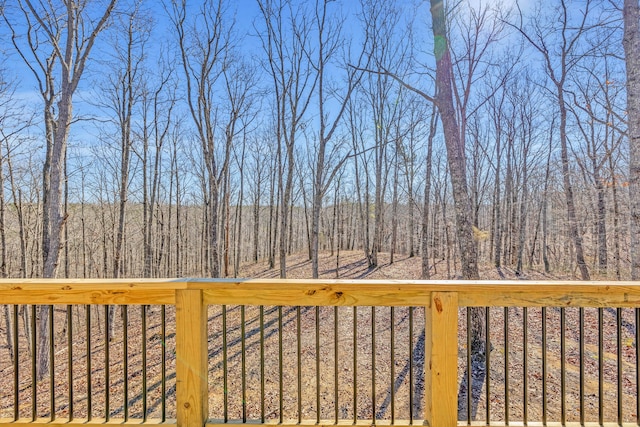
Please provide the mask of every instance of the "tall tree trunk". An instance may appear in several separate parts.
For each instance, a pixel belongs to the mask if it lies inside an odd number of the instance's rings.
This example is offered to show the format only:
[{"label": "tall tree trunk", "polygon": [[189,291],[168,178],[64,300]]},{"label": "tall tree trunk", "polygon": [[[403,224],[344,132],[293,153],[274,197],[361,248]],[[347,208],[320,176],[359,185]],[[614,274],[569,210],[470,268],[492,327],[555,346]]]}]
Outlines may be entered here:
[{"label": "tall tree trunk", "polygon": [[[310,218],[313,214],[309,214],[307,191],[304,184],[304,177],[302,173],[299,173],[299,184],[301,189],[303,204],[303,208],[304,222],[305,232],[307,240],[307,246],[308,258],[312,263],[312,278],[313,276],[314,267],[313,265],[314,261],[313,260],[313,242]],[[313,205],[312,210],[313,212]]]},{"label": "tall tree trunk", "polygon": [[258,179],[256,186],[256,192],[254,197],[253,220],[253,262],[256,263],[258,262],[259,254],[258,250],[259,246],[260,216],[260,201],[261,185],[261,181]]},{"label": "tall tree trunk", "polygon": [[[452,83],[452,66],[448,43],[444,4],[441,0],[431,0],[432,25],[434,40],[434,51],[436,62],[436,101],[443,127],[453,194],[456,220],[456,234],[458,242],[463,280],[479,280],[479,275],[477,260],[477,248],[473,237],[471,201],[469,197],[466,173],[465,150],[464,143],[461,138],[453,102]],[[477,371],[486,371],[485,360],[485,354],[484,335],[485,324],[484,309],[477,307],[469,308],[471,343],[469,350],[474,364],[466,369]],[[464,393],[471,393],[475,396],[477,387],[475,380],[473,384],[468,384]],[[459,390],[459,401],[468,401],[463,396],[462,389]],[[459,406],[459,412],[467,412]],[[475,411],[471,410],[473,417]],[[474,408],[478,406],[476,401]]]},{"label": "tall tree trunk", "polygon": [[430,254],[429,229],[429,217],[432,175],[432,165],[433,143],[435,136],[438,122],[437,111],[435,104],[433,104],[433,108],[431,112],[431,116],[429,134],[427,142],[427,151],[425,173],[425,183],[423,199],[422,230],[421,253],[422,258],[421,267],[421,279],[430,279],[429,252]]},{"label": "tall tree trunk", "polygon": [[435,43],[434,50],[436,61],[436,102],[443,125],[448,162],[453,192],[456,220],[456,233],[459,245],[463,278],[469,280],[479,280],[476,243],[473,238],[472,219],[472,209],[468,191],[466,171],[465,148],[462,143],[454,106],[451,84],[452,78],[452,66],[447,37],[446,22],[443,2],[438,0],[431,0],[431,7],[433,31]]},{"label": "tall tree trunk", "polygon": [[513,254],[512,247],[514,226],[514,201],[516,198],[514,188],[514,175],[513,171],[514,153],[514,135],[510,131],[507,141],[505,181],[505,193],[504,197],[505,203],[505,220],[502,225],[503,229],[500,233],[503,237],[503,245],[502,249],[503,263],[509,266],[513,265],[512,260]]},{"label": "tall tree trunk", "polygon": [[219,198],[218,184],[215,173],[210,173],[209,178],[209,211],[208,215],[209,221],[209,258],[208,262],[209,270],[209,276],[215,278],[220,277],[219,262],[218,222]]},{"label": "tall tree trunk", "polygon": [[175,277],[184,277],[184,272],[182,266],[182,238],[181,234],[182,226],[182,214],[181,191],[181,182],[180,180],[181,174],[178,162],[178,145],[177,143],[178,139],[176,138],[173,148],[173,157],[175,160],[174,172],[175,186],[175,234],[174,253]]},{"label": "tall tree trunk", "polygon": [[608,160],[610,175],[612,180],[611,184],[612,192],[613,216],[614,246],[613,258],[614,260],[616,280],[621,280],[620,237],[620,220],[619,216],[620,214],[619,210],[618,193],[617,189],[618,183],[616,176],[616,172],[613,159],[613,156],[609,155]]},{"label": "tall tree trunk", "polygon": [[114,261],[113,266],[113,278],[121,277],[122,268],[123,246],[126,223],[126,211],[128,191],[129,170],[131,147],[130,122],[123,125],[122,134],[122,143],[120,179],[118,213],[118,221],[115,245]]},{"label": "tall tree trunk", "polygon": [[607,230],[606,229],[606,211],[605,192],[603,179],[600,175],[600,171],[599,168],[594,171],[594,176],[596,187],[597,198],[596,215],[597,254],[597,263],[600,274],[607,274],[608,266]]},{"label": "tall tree trunk", "polygon": [[287,234],[289,227],[289,213],[291,198],[293,191],[293,177],[294,167],[293,144],[288,142],[287,147],[287,167],[286,178],[282,192],[282,196],[280,209],[279,240],[279,256],[280,278],[286,278],[287,241],[288,243]]},{"label": "tall tree trunk", "polygon": [[501,163],[502,153],[501,146],[500,123],[499,120],[496,129],[497,133],[495,146],[496,158],[495,180],[494,189],[494,203],[493,212],[494,223],[493,244],[494,264],[497,269],[501,268],[501,261],[502,254],[501,250],[503,229],[501,214],[502,213],[501,198]]},{"label": "tall tree trunk", "polygon": [[398,172],[399,174],[398,157],[398,150],[396,145],[396,149],[394,155],[394,169],[393,184],[392,207],[392,214],[391,235],[390,260],[390,264],[393,264],[396,250],[397,249],[398,231],[398,193],[399,179]]},{"label": "tall tree trunk", "polygon": [[629,183],[630,205],[630,242],[631,276],[632,280],[640,280],[640,22],[640,8],[638,0],[624,0],[623,16],[624,22],[624,31],[623,44],[625,56],[627,80],[626,84],[627,100],[627,117],[629,145]]},{"label": "tall tree trunk", "polygon": [[279,163],[279,150],[278,148],[276,157],[274,159],[274,164],[272,168],[272,173],[270,177],[269,209],[268,239],[267,243],[268,263],[269,269],[275,268],[275,251],[277,239],[278,207],[275,200],[279,200],[279,192],[277,195],[276,192],[281,187],[275,183],[278,182],[277,176],[282,176],[278,171],[280,170]]},{"label": "tall tree trunk", "polygon": [[551,163],[550,163],[552,150],[553,136],[553,132],[555,121],[552,119],[549,136],[549,143],[546,163],[544,185],[543,195],[542,218],[543,237],[542,246],[542,255],[545,273],[550,273],[550,264],[548,254],[548,203],[550,172]]},{"label": "tall tree trunk", "polygon": [[230,174],[228,170],[223,179],[224,183],[223,189],[224,193],[223,199],[224,201],[223,213],[224,217],[224,248],[223,253],[224,277],[229,277],[230,257],[230,236],[231,232],[230,191]]},{"label": "tall tree trunk", "polygon": [[523,275],[523,258],[525,243],[525,234],[527,223],[528,201],[528,171],[527,160],[528,152],[525,150],[522,161],[523,162],[522,169],[522,192],[520,205],[519,220],[518,243],[518,249],[516,267],[516,275]]},{"label": "tall tree trunk", "polygon": [[557,91],[560,113],[560,126],[561,160],[563,179],[563,184],[566,202],[569,230],[570,236],[574,244],[575,254],[577,265],[580,271],[582,280],[586,281],[590,280],[590,276],[584,256],[583,244],[582,237],[577,218],[573,188],[570,177],[571,173],[569,167],[568,140],[566,131],[567,125],[567,110],[564,98],[564,88],[562,84],[557,84]]},{"label": "tall tree trunk", "polygon": [[239,166],[240,176],[240,184],[238,200],[236,207],[235,247],[234,265],[233,272],[234,278],[238,277],[238,275],[242,258],[242,248],[243,238],[242,240],[243,231],[242,227],[243,223],[244,189],[244,172],[245,150],[246,138],[242,145],[242,152]]}]

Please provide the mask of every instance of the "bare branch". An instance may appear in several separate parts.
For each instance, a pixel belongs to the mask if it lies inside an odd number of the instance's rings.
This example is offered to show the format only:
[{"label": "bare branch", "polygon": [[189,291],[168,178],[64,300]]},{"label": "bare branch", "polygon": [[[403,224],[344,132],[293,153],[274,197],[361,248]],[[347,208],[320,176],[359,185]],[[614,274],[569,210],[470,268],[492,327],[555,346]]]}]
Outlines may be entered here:
[{"label": "bare branch", "polygon": [[435,103],[436,99],[417,88],[411,85],[406,82],[401,78],[395,74],[387,70],[375,70],[366,68],[362,68],[351,64],[348,65],[353,68],[353,69],[373,74],[381,75],[390,77],[394,80],[400,84],[405,88],[417,94],[426,100]]}]

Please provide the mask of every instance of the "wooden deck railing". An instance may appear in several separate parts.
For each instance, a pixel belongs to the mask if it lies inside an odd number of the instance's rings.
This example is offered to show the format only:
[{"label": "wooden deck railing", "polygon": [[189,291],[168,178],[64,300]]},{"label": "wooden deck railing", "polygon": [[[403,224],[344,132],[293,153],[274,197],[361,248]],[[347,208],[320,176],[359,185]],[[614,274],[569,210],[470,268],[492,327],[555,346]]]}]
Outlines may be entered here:
[{"label": "wooden deck railing", "polygon": [[[465,356],[460,356],[466,341],[458,336],[470,312],[464,307],[519,307],[524,337],[523,363],[524,389],[520,403],[525,420],[510,420],[509,379],[510,362],[504,362],[505,418],[498,422],[490,419],[489,369],[487,367],[487,419],[480,424],[568,424],[572,412],[579,412],[578,423],[607,423],[640,425],[638,341],[640,297],[640,284],[629,282],[433,281],[220,280],[204,279],[39,280],[0,280],[0,304],[12,306],[15,349],[25,351],[18,337],[18,305],[66,307],[66,328],[59,332],[53,326],[48,330],[57,335],[68,333],[68,390],[50,392],[51,412],[44,418],[37,407],[39,385],[34,387],[35,368],[26,372],[18,357],[4,365],[0,356],[0,373],[6,380],[0,394],[0,426],[23,425],[101,424],[106,423],[133,424],[167,423],[185,427],[220,426],[230,423],[343,425],[348,424],[412,424],[448,427],[474,423],[459,420],[459,388],[464,375],[460,372]],[[371,332],[371,373],[372,417],[361,418],[357,409],[357,385],[353,386],[353,407],[340,414],[337,402],[339,384],[345,370],[358,382],[360,361],[356,354],[360,330],[359,313],[354,309],[351,317],[353,337],[339,338],[337,308],[332,315],[334,329],[330,348],[336,354],[353,341],[353,365],[343,369],[336,359],[330,370],[335,393],[321,393],[321,340],[320,310],[315,308],[315,343],[310,346],[315,364],[315,382],[307,384],[303,377],[305,351],[300,307],[327,307],[415,307],[423,325],[424,357],[415,358],[411,350],[407,352],[410,364],[419,359],[424,364],[417,369],[424,375],[422,401],[410,403],[408,420],[402,421],[393,416],[381,420],[376,418],[376,309],[365,319]],[[170,334],[175,361],[175,417],[148,417],[145,405],[142,417],[134,418],[128,415],[129,393],[127,386],[131,373],[124,373],[124,407],[119,418],[111,415],[107,401],[104,416],[92,416],[92,337],[96,322],[91,320],[91,306],[118,305],[140,307],[144,325],[147,318],[146,306],[175,307],[175,323],[167,334],[164,307],[162,313],[162,369],[166,370],[165,360]],[[569,360],[564,310],[571,307],[632,308],[636,319],[629,324],[633,332],[622,332],[626,314],[617,309],[617,395],[621,403],[625,395],[622,386],[635,389],[634,413],[623,415],[622,403],[617,404],[617,413],[607,414],[602,408],[606,402],[604,384],[606,353],[602,310],[598,311],[599,331],[598,382],[600,410],[598,419],[585,419],[585,388],[589,380],[585,372],[584,310],[576,314],[581,329],[575,332],[578,337],[580,397],[575,403],[567,403],[566,394],[568,370],[565,365]],[[527,418],[528,396],[527,374],[528,307],[559,307],[560,377],[560,417],[548,419],[547,364],[546,312],[542,314],[541,369],[543,415],[538,419]],[[74,416],[74,380],[73,306],[86,306],[86,353],[83,416]],[[279,369],[265,364],[265,307],[278,307],[272,326],[279,336]],[[227,307],[240,306],[235,343],[239,347],[237,368],[229,367]],[[271,384],[265,378],[272,368],[279,372],[279,385],[273,385],[280,408],[276,419],[264,414]],[[398,362],[391,354],[391,407],[401,398],[412,399],[416,395],[412,389],[401,396],[394,395],[394,383],[402,380],[394,370]],[[236,417],[227,413],[229,388],[241,389],[241,415]],[[302,405],[304,388],[312,388],[315,396],[315,419],[307,420]],[[391,309],[391,353],[406,340],[413,350],[415,337],[411,331],[400,338],[394,335],[395,313]],[[283,372],[289,363],[295,367],[292,382],[297,395],[286,397]],[[622,363],[623,333],[630,334],[632,341],[626,346],[635,358],[635,367]],[[222,307],[220,333],[211,333],[211,306]],[[288,328],[297,328],[296,348],[291,349],[292,361],[282,334]],[[214,354],[219,354],[224,373],[222,380],[212,379],[210,373]],[[510,354],[509,308],[503,314],[505,358]],[[246,328],[245,307],[260,307],[251,334]],[[290,326],[284,325],[282,307],[297,307],[297,321]],[[297,401],[298,409],[293,421],[288,421],[283,408],[288,400]],[[224,400],[224,414],[221,421],[212,420],[210,404],[217,405]],[[56,413],[56,396],[69,393],[63,416]],[[117,319],[123,326],[122,346],[127,359],[127,329],[130,318]],[[333,420],[321,419],[324,404],[336,408]],[[35,338],[36,311],[32,309],[31,354],[37,342]],[[31,396],[31,417],[25,417],[24,395]],[[101,351],[106,366],[110,367],[107,339]],[[143,347],[140,364],[145,379],[147,347]],[[166,376],[162,371],[162,399],[168,399]],[[108,400],[110,383],[108,377],[100,379]],[[628,376],[631,384],[624,385],[623,370],[634,368]],[[148,326],[142,326],[143,343],[151,339],[147,334]],[[490,347],[492,322],[488,320],[487,342]],[[256,398],[256,394],[262,409],[248,407]],[[260,383],[253,388],[245,383],[251,377]],[[241,369],[241,376],[227,377],[228,372]],[[148,385],[144,382],[142,400],[146,402]],[[259,361],[258,366],[249,366],[250,357]],[[58,387],[50,374],[50,390]],[[212,381],[224,381],[223,387],[210,385]],[[257,340],[251,350],[248,341],[252,336]],[[416,381],[410,378],[408,388],[415,388]],[[413,308],[406,317],[413,323]],[[417,371],[415,365],[409,369],[410,375]],[[474,373],[467,369],[468,382]],[[261,412],[255,417],[246,415]]]}]

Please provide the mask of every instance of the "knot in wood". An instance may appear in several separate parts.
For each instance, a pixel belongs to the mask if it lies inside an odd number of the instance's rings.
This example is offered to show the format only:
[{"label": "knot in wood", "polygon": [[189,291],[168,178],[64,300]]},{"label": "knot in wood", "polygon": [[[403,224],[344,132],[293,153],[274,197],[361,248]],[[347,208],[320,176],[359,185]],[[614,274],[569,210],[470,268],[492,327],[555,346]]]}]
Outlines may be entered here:
[{"label": "knot in wood", "polygon": [[443,307],[441,299],[439,297],[435,297],[437,298],[434,298],[434,304],[436,309],[438,313],[442,313],[443,309]]}]

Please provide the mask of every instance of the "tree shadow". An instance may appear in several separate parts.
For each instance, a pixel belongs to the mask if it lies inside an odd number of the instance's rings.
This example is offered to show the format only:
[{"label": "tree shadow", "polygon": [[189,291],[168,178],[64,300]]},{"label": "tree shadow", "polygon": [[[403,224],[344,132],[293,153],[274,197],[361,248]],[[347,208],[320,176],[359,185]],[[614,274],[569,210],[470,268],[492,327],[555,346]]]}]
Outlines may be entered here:
[{"label": "tree shadow", "polygon": [[[486,375],[486,358],[484,350],[476,351],[471,354],[471,365],[466,367],[459,386],[458,397],[458,421],[468,421],[475,420],[477,415],[478,405],[482,392]],[[472,382],[469,387],[469,380]],[[469,395],[469,388],[472,389]]]}]

